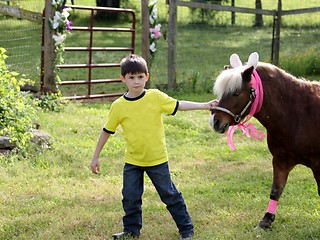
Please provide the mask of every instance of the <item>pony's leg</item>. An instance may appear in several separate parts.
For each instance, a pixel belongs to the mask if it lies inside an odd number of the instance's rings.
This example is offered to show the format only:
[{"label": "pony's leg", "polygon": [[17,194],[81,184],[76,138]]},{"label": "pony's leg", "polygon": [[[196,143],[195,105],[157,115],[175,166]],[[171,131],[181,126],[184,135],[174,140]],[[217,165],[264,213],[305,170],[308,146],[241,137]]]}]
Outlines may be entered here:
[{"label": "pony's leg", "polygon": [[315,179],[317,183],[319,197],[320,195],[320,168],[317,164],[316,166],[312,166],[311,168]]},{"label": "pony's leg", "polygon": [[259,227],[265,229],[267,229],[271,227],[271,223],[275,220],[275,215],[277,207],[278,201],[280,198],[287,181],[288,176],[290,171],[293,169],[294,165],[293,165],[279,161],[277,161],[274,157],[273,162],[273,182],[270,194],[270,200],[268,206],[267,211],[262,219],[259,223]]}]

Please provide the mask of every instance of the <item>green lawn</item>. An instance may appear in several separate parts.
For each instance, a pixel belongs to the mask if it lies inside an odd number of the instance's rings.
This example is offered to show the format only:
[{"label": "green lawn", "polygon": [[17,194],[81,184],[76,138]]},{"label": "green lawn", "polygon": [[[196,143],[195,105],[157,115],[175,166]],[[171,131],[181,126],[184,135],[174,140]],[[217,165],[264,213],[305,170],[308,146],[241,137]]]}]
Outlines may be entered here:
[{"label": "green lawn", "polygon": [[[39,112],[39,120],[43,129],[52,135],[52,149],[34,151],[26,160],[2,160],[0,164],[1,177],[0,182],[0,239],[109,239],[111,234],[122,229],[121,189],[124,145],[121,128],[111,138],[101,156],[102,166],[100,175],[93,175],[90,171],[89,166],[98,136],[106,118],[111,103],[101,102],[93,104],[68,104],[64,111],[56,113],[51,112],[43,113]],[[173,179],[177,186],[183,193],[195,225],[195,239],[287,239],[320,239],[319,222],[320,205],[315,182],[309,169],[299,166],[292,171],[286,188],[279,204],[276,221],[270,231],[254,230],[267,207],[272,179],[271,156],[267,149],[266,142],[250,139],[237,132],[233,138],[237,149],[234,153],[228,147],[225,135],[221,135],[212,131],[208,124],[209,112],[204,111],[178,112],[176,116],[164,116],[171,170]],[[157,239],[161,240],[178,239],[177,228],[158,196],[150,180],[146,177],[145,190],[143,201],[143,231],[140,239]],[[184,95],[180,98],[203,101],[213,98],[209,93],[201,95]],[[264,129],[257,122],[253,121],[259,129]]]}]

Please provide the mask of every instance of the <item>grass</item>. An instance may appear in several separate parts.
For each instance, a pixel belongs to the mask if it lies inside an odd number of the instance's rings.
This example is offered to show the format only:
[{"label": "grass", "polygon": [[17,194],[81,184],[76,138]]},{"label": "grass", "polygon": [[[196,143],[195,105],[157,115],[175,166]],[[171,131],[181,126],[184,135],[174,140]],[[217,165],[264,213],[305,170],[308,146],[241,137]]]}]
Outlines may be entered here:
[{"label": "grass", "polygon": [[[82,104],[76,103],[68,104],[63,112],[39,112],[39,120],[44,130],[51,134],[53,143],[50,150],[35,150],[27,159],[10,161],[4,159],[0,164],[1,179],[0,184],[0,239],[108,239],[111,234],[122,229],[121,189],[124,145],[121,128],[110,140],[101,155],[102,165],[100,175],[93,175],[88,168],[100,130],[103,125],[110,106],[106,101],[93,104]],[[233,152],[229,149],[225,136],[213,132],[208,125],[209,112],[204,111],[178,112],[176,116],[164,116],[170,165],[173,180],[184,196],[196,228],[195,239],[316,239],[320,237],[318,223],[320,208],[315,182],[309,169],[299,166],[292,171],[287,186],[279,204],[277,216],[271,231],[260,231],[255,229],[267,206],[272,178],[271,156],[267,149],[266,142],[250,139],[236,132],[234,138],[237,150]],[[158,196],[150,180],[146,177],[143,205],[143,231],[140,239],[154,239],[165,240],[178,238],[176,226]],[[212,99],[211,94],[180,95],[179,98],[201,101]],[[255,120],[254,122],[259,128],[264,129]]]}]

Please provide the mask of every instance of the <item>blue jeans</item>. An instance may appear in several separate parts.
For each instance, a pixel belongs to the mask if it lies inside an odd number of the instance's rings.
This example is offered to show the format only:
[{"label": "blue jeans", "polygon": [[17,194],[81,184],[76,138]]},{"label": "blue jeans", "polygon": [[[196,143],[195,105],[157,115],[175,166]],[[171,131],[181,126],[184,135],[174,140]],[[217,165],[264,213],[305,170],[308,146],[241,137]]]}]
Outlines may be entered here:
[{"label": "blue jeans", "polygon": [[123,218],[124,231],[130,232],[139,235],[142,227],[142,195],[144,191],[144,171],[148,175],[155,187],[163,203],[165,203],[177,226],[180,234],[184,234],[193,233],[193,224],[189,214],[181,192],[178,191],[171,179],[168,164],[167,162],[156,166],[148,167],[141,167],[125,163],[123,174],[123,187],[122,192],[123,198],[122,202],[125,215]]}]

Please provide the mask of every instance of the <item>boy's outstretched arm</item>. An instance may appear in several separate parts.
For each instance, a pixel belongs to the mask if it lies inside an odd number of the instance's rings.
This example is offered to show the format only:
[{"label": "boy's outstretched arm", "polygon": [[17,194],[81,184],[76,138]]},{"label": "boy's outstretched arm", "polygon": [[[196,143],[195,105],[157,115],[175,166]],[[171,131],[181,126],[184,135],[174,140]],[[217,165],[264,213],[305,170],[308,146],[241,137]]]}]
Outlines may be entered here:
[{"label": "boy's outstretched arm", "polygon": [[90,166],[93,173],[98,174],[100,171],[99,155],[108,139],[110,135],[110,134],[102,130],[96,147],[92,160]]},{"label": "boy's outstretched arm", "polygon": [[200,103],[200,102],[183,101],[179,101],[179,105],[178,110],[184,111],[191,110],[210,110],[218,105],[219,101],[215,99],[216,100],[214,100],[207,102]]}]

